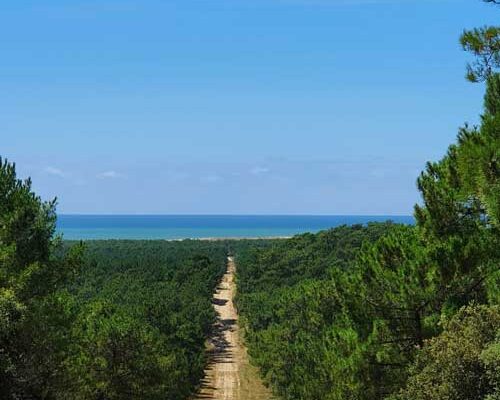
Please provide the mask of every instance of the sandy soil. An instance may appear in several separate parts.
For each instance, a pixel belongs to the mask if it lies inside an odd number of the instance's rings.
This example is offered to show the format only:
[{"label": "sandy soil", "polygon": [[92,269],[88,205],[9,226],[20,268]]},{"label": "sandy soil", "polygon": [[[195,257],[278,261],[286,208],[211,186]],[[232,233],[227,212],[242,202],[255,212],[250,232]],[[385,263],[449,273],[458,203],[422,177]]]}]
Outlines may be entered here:
[{"label": "sandy soil", "polygon": [[228,269],[216,291],[213,298],[213,305],[218,315],[213,334],[209,341],[209,360],[199,392],[194,399],[239,400],[268,400],[272,398],[269,391],[262,384],[254,367],[249,364],[247,353],[241,339],[238,323],[238,316],[233,301],[236,288],[234,280],[235,264],[232,258],[228,256]]}]

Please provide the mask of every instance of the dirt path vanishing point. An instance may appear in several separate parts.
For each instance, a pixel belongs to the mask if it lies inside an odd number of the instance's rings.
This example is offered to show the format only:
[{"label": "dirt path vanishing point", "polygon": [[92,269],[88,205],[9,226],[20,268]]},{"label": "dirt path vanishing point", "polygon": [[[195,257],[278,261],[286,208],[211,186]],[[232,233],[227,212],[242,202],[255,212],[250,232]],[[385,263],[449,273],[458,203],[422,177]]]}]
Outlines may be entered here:
[{"label": "dirt path vanishing point", "polygon": [[249,364],[246,349],[242,343],[238,323],[238,316],[233,303],[236,287],[234,279],[235,271],[235,264],[232,257],[228,257],[227,270],[213,297],[213,304],[218,316],[212,336],[209,340],[209,360],[199,392],[194,399],[235,400],[268,400],[272,399],[270,392],[262,383],[255,368]]}]

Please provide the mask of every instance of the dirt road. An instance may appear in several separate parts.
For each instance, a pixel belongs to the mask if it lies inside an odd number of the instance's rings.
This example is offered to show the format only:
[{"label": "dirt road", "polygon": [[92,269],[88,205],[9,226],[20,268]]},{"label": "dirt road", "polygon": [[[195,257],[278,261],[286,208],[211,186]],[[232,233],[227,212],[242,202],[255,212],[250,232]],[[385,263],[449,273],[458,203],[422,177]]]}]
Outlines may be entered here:
[{"label": "dirt road", "polygon": [[213,298],[213,305],[218,315],[213,334],[209,341],[209,362],[205,371],[205,376],[201,385],[200,390],[195,399],[235,400],[268,400],[272,398],[269,391],[264,387],[254,367],[249,364],[246,350],[241,340],[238,324],[238,316],[233,301],[236,287],[234,282],[235,264],[232,257],[228,257],[228,268]]}]

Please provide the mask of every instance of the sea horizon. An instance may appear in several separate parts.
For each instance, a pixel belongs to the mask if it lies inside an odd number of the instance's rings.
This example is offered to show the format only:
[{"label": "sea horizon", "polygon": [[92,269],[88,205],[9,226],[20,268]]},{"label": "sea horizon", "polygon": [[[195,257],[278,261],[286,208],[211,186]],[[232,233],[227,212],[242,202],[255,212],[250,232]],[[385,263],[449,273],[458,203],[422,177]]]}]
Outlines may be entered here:
[{"label": "sea horizon", "polygon": [[391,220],[395,223],[410,224],[415,223],[413,217],[409,215],[345,215],[267,214],[70,214],[62,213],[58,214],[57,231],[66,240],[132,239],[137,240],[148,240],[159,239],[170,240],[193,239],[214,239],[271,238],[288,237],[307,232],[313,233],[343,225],[366,224],[370,222],[383,222]]}]

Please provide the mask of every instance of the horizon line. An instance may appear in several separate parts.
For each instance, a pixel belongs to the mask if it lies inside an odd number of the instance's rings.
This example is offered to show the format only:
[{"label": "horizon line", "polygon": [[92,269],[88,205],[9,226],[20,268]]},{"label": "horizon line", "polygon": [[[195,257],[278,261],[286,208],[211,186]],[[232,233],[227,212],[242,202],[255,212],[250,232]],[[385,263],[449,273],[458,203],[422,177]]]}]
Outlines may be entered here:
[{"label": "horizon line", "polygon": [[243,214],[227,213],[229,214],[211,213],[204,214],[202,213],[174,213],[170,214],[158,213],[55,213],[59,216],[213,216],[217,217],[232,216],[247,216],[251,217],[270,216],[284,216],[288,217],[293,216],[341,217],[348,217],[352,216],[361,217],[413,217],[413,214],[382,214],[378,213],[372,214],[304,214],[300,213],[282,214]]}]

